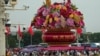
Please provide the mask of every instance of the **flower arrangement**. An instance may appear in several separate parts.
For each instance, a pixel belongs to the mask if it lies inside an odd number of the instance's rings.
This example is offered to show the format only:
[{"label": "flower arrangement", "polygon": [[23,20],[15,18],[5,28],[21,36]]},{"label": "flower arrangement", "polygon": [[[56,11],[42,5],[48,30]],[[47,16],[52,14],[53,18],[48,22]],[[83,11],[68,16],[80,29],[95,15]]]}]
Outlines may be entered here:
[{"label": "flower arrangement", "polygon": [[35,27],[40,29],[44,27],[48,29],[52,29],[59,28],[59,29],[66,28],[75,28],[79,27],[83,28],[84,26],[83,15],[78,9],[77,11],[78,8],[73,4],[72,4],[70,0],[67,0],[67,2],[64,1],[63,3],[59,3],[55,2],[56,3],[51,4],[51,0],[46,0],[46,3],[45,3],[38,9],[36,14],[31,23],[31,25]]}]

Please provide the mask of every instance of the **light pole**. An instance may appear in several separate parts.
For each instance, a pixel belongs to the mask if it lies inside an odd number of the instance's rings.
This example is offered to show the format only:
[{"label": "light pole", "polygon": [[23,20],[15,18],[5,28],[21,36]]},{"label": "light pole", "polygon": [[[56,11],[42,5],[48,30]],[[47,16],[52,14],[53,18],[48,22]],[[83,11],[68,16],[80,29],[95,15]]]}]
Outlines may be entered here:
[{"label": "light pole", "polygon": [[87,41],[87,43],[90,43],[90,38],[89,40],[91,33],[92,35],[92,32],[88,32],[86,33],[87,37],[86,35]]},{"label": "light pole", "polygon": [[90,43],[90,39],[89,39],[91,34],[93,33],[91,32],[90,32],[83,33],[87,36],[86,37],[87,42],[85,43]]},{"label": "light pole", "polygon": [[5,13],[5,21],[4,19],[5,22],[4,23],[6,28],[5,29],[5,36],[6,44],[6,48],[9,48],[8,37],[10,33],[10,24],[7,24],[5,23],[9,21],[9,13]]},{"label": "light pole", "polygon": [[[24,6],[24,9],[14,9],[14,7],[16,4],[17,0],[10,0],[10,3],[11,7],[10,8],[6,8],[7,4],[8,4],[9,0],[0,0],[0,56],[6,56],[6,48],[5,35],[5,11],[8,10],[25,10],[30,7],[26,6]],[[5,3],[5,1],[6,1],[6,2]]]},{"label": "light pole", "polygon": [[5,53],[6,55],[6,51],[5,38],[5,33],[4,35],[5,31],[5,25],[3,19],[4,21],[5,15],[4,17],[5,10],[4,6],[5,4],[3,0],[0,0],[0,56],[6,56]]}]

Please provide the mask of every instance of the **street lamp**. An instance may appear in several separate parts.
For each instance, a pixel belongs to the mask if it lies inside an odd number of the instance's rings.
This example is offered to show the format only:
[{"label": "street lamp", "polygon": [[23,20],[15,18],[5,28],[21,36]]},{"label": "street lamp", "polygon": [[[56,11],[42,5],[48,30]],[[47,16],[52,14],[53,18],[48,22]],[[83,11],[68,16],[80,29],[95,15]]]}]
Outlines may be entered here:
[{"label": "street lamp", "polygon": [[4,0],[5,4],[5,5],[9,4],[10,1],[10,5],[13,7],[15,7],[16,3],[17,5],[17,0],[9,0],[11,1],[7,0]]},{"label": "street lamp", "polygon": [[4,0],[5,4],[8,4],[9,2],[9,0]]},{"label": "street lamp", "polygon": [[86,32],[85,35],[86,33],[87,43],[90,43],[90,39],[89,38],[92,33],[93,32]]},{"label": "street lamp", "polygon": [[17,5],[17,0],[10,0],[10,3],[12,7],[15,7],[16,3]]},{"label": "street lamp", "polygon": [[[6,56],[6,47],[5,43],[6,45],[5,38],[5,33],[4,35],[5,31],[5,21],[8,21],[6,20],[5,19],[5,11],[8,10],[25,10],[29,8],[28,6],[24,6],[24,8],[20,9],[16,9],[14,8],[17,3],[17,0],[0,0],[0,56]],[[9,3],[10,3],[10,4],[9,5]],[[7,8],[8,7],[10,8]],[[8,14],[9,14],[9,13],[8,12]]]}]

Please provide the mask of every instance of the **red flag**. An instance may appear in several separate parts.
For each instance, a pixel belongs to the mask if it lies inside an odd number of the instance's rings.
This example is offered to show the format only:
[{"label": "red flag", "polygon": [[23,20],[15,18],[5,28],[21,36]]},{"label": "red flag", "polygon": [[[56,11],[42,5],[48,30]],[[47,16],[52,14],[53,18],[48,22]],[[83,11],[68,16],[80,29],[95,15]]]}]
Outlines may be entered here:
[{"label": "red flag", "polygon": [[31,35],[33,35],[33,33],[34,35],[33,30],[31,25],[28,29],[28,33]]},{"label": "red flag", "polygon": [[22,33],[20,27],[20,25],[18,25],[18,32],[17,33],[20,38],[22,38]]},{"label": "red flag", "polygon": [[9,35],[10,33],[10,27],[7,27],[6,25],[5,30],[6,35]]},{"label": "red flag", "polygon": [[82,28],[80,27],[78,28],[77,29],[77,33],[80,34],[82,33]]}]

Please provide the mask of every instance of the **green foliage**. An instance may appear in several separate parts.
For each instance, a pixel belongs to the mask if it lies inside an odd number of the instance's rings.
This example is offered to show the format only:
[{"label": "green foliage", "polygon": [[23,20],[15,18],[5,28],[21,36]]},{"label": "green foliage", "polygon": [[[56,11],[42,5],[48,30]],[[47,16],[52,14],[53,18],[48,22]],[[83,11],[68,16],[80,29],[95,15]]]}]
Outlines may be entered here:
[{"label": "green foliage", "polygon": [[79,9],[75,6],[77,5],[71,4],[71,8],[74,10],[76,10]]},{"label": "green foliage", "polygon": [[38,31],[36,31],[33,37],[33,44],[38,44],[42,42],[42,32]]},{"label": "green foliage", "polygon": [[[35,31],[33,36],[32,37],[32,44],[38,44],[42,42],[41,35],[42,37],[42,35],[41,31]],[[23,38],[23,42],[24,46],[30,45],[31,41],[30,42],[31,38],[31,35],[26,32],[22,33],[24,34]]]},{"label": "green foliage", "polygon": [[100,42],[100,33],[92,33],[90,34],[82,34],[80,38],[82,39],[82,42],[88,42],[88,38],[90,42]]},{"label": "green foliage", "polygon": [[82,42],[87,42],[86,35],[84,34],[82,34],[79,39],[79,42],[84,43]]},{"label": "green foliage", "polygon": [[6,44],[8,41],[8,45],[10,48],[14,48],[18,45],[16,45],[17,43],[17,36],[15,35],[16,36],[10,35],[6,37]]},{"label": "green foliage", "polygon": [[[91,34],[82,34],[79,39],[80,44],[81,43],[88,42],[88,40],[87,40],[88,38],[91,43],[94,42],[100,42],[100,33],[93,33]],[[18,40],[16,35],[8,35],[10,36],[6,37],[6,44],[8,39],[8,41],[9,47],[12,48],[18,47]],[[32,44],[38,44],[42,42],[42,32],[40,31],[35,31],[33,36],[32,37]],[[23,47],[29,45],[30,45],[31,40],[30,42],[31,37],[29,33],[25,32],[23,32],[23,37],[21,41],[21,46]]]},{"label": "green foliage", "polygon": [[94,33],[91,39],[93,43],[94,42],[100,42],[100,33]]}]

